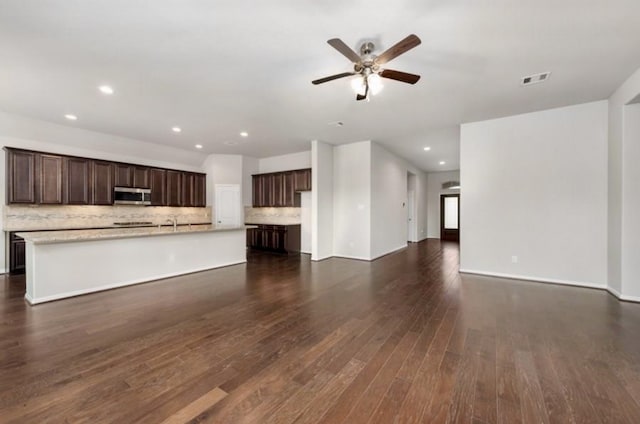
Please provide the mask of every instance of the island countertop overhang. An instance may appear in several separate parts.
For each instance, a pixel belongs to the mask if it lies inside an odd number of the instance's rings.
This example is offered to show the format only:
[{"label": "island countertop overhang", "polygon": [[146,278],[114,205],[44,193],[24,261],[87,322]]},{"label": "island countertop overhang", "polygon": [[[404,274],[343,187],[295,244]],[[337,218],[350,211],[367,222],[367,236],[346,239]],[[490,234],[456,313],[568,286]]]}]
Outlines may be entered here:
[{"label": "island countertop overhang", "polygon": [[158,236],[175,235],[190,233],[203,233],[233,231],[249,229],[255,227],[246,225],[236,226],[218,226],[211,224],[199,224],[197,225],[181,225],[175,228],[169,226],[155,227],[118,228],[102,229],[68,230],[21,232],[16,233],[16,235],[33,244],[47,244],[73,242],[112,239],[121,239]]}]

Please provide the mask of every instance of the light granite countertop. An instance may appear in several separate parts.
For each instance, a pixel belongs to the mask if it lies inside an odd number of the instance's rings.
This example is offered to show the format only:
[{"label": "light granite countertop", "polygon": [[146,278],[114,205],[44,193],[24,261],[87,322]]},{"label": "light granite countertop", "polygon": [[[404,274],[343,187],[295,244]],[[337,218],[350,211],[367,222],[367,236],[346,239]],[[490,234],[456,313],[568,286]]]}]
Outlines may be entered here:
[{"label": "light granite countertop", "polygon": [[124,228],[82,230],[62,230],[30,232],[20,232],[15,235],[35,244],[46,244],[107,239],[118,239],[140,237],[168,235],[189,233],[208,232],[214,232],[243,230],[254,227],[244,225],[240,226],[217,226],[210,224],[199,224],[195,225],[179,225],[176,230],[171,226],[163,226]]}]

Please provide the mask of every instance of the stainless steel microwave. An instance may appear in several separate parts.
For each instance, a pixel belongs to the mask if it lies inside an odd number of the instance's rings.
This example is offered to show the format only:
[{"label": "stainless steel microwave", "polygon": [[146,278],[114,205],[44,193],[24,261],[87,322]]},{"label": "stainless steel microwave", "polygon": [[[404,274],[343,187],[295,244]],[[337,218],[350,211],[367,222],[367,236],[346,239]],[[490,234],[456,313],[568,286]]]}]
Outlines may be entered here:
[{"label": "stainless steel microwave", "polygon": [[151,191],[150,189],[138,188],[118,187],[114,187],[114,204],[117,205],[151,205],[151,198],[150,200]]}]

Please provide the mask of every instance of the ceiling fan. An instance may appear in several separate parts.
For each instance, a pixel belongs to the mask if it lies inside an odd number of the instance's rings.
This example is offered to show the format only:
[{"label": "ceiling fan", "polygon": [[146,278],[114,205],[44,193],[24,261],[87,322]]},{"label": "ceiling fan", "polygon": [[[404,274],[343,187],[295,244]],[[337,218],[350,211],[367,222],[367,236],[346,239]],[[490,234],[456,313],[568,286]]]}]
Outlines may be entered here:
[{"label": "ceiling fan", "polygon": [[370,90],[374,92],[382,88],[378,77],[391,79],[410,84],[415,84],[420,79],[420,75],[412,74],[389,69],[383,69],[380,67],[398,56],[421,44],[421,40],[416,35],[411,34],[379,55],[372,54],[375,47],[372,42],[365,42],[360,48],[360,56],[339,38],[333,38],[326,42],[354,63],[354,70],[351,72],[346,72],[322,78],[312,81],[312,84],[316,85],[344,77],[356,75],[360,75],[362,79],[356,79],[354,88],[357,92],[356,100],[360,101],[368,98]]}]

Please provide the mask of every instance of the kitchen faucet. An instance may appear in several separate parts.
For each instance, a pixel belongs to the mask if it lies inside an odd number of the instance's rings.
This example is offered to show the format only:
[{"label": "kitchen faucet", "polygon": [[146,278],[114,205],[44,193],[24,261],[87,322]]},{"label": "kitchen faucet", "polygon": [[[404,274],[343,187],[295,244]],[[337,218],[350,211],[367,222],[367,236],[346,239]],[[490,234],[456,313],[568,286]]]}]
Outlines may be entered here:
[{"label": "kitchen faucet", "polygon": [[172,216],[171,219],[167,219],[167,222],[171,223],[173,225],[174,231],[177,231],[177,225],[178,219],[177,221],[177,216]]}]

